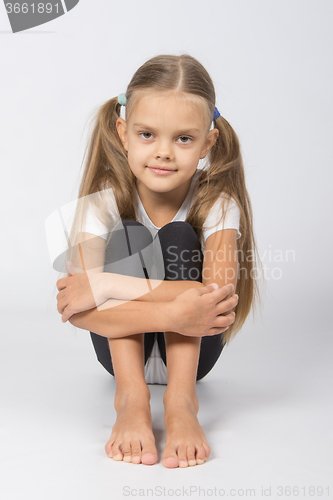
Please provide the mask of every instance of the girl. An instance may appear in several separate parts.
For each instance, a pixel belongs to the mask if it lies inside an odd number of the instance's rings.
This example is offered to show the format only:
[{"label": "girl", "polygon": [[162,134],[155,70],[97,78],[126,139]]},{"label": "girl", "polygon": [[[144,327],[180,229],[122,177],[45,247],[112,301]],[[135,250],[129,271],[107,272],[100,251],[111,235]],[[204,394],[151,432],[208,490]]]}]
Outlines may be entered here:
[{"label": "girl", "polygon": [[[210,76],[201,64],[189,55],[174,56],[164,55],[152,58],[137,70],[124,94],[105,103],[98,112],[88,151],[86,165],[79,192],[79,202],[72,229],[71,241],[76,242],[66,266],[68,276],[57,281],[58,310],[64,320],[90,332],[98,359],[116,379],[115,407],[117,419],[105,448],[107,455],[115,460],[152,465],[158,460],[152,428],[149,383],[167,384],[164,396],[166,441],[162,462],[168,468],[191,466],[204,463],[209,458],[210,448],[197,418],[198,406],[195,384],[213,368],[225,345],[244,323],[258,292],[253,275],[257,255],[252,223],[251,203],[246,188],[238,138],[230,125],[219,113],[215,105],[215,91]],[[238,258],[249,252],[252,258],[242,258],[242,268]]]}]

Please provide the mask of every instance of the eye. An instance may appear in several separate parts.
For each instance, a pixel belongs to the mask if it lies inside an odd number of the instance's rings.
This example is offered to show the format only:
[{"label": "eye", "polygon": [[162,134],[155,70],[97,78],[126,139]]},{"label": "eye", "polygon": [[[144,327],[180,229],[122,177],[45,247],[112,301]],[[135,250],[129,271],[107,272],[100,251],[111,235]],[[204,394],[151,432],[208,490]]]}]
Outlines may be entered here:
[{"label": "eye", "polygon": [[193,140],[190,137],[186,136],[180,136],[178,140],[183,144],[187,144],[191,142]]},{"label": "eye", "polygon": [[145,139],[149,139],[152,138],[152,134],[148,132],[141,132],[139,135]]}]

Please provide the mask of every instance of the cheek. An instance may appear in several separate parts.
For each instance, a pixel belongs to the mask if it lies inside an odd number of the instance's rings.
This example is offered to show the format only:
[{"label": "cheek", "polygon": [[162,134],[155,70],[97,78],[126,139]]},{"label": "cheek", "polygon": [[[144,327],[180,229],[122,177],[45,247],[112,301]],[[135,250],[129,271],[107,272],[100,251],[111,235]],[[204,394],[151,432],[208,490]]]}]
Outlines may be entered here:
[{"label": "cheek", "polygon": [[193,165],[198,163],[200,156],[200,152],[197,147],[196,149],[190,150],[185,151],[185,150],[181,151],[177,156],[177,161],[185,166],[187,166],[192,167]]},{"label": "cheek", "polygon": [[144,163],[146,163],[147,154],[144,148],[141,147],[137,144],[130,143],[129,145],[128,152],[128,161],[131,169],[133,165],[133,168],[140,166]]}]

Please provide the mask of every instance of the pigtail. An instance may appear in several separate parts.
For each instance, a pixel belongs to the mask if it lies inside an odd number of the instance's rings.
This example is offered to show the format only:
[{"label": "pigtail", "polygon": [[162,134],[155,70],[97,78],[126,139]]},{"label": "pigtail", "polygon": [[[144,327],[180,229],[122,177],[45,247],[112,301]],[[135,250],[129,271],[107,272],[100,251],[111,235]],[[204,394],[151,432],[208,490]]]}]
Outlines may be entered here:
[{"label": "pigtail", "polygon": [[113,188],[120,215],[123,220],[130,219],[135,219],[135,211],[133,201],[133,193],[135,178],[128,164],[127,153],[124,148],[119,137],[116,127],[116,122],[120,115],[120,105],[117,98],[112,98],[99,108],[97,114],[94,126],[89,143],[85,167],[79,191],[79,198],[106,188],[111,187]]},{"label": "pigtail", "polygon": [[[120,113],[120,105],[117,98],[112,98],[100,107],[93,118],[93,126],[83,160],[85,165],[79,189],[78,201],[70,233],[70,247],[67,252],[67,259],[80,265],[80,244],[85,237],[83,229],[87,210],[91,210],[106,227],[112,227],[115,223],[114,216],[108,208],[106,190],[112,188],[121,220],[135,220],[136,216],[135,212],[134,201],[135,178],[128,164],[127,153],[122,144],[116,128],[116,123]],[[111,236],[111,231],[108,236],[107,243]]]},{"label": "pigtail", "polygon": [[235,321],[222,336],[223,342],[229,343],[231,339],[242,327],[251,309],[259,299],[259,286],[256,274],[261,268],[261,264],[254,235],[252,206],[245,182],[245,176],[239,141],[236,133],[226,119],[221,116],[215,120],[215,126],[219,131],[219,137],[209,153],[209,167],[202,171],[195,193],[195,201],[189,214],[187,220],[195,229],[201,239],[203,224],[213,204],[223,193],[226,197],[222,207],[221,220],[224,220],[228,205],[228,201],[233,197],[240,210],[240,229],[241,236],[237,242],[237,249],[239,265],[238,279],[235,293],[239,294],[239,303],[235,309],[236,315]]}]

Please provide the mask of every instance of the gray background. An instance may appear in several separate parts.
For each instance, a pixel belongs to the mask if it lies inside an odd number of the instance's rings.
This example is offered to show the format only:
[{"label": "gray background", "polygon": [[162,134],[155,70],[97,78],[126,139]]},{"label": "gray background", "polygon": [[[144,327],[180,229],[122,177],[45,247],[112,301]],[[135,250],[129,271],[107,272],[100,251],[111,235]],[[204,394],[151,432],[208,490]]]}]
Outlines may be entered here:
[{"label": "gray background", "polygon": [[[50,23],[13,35],[4,8],[0,8],[1,126],[1,277],[1,402],[0,433],[2,440],[0,455],[3,477],[0,488],[5,499],[24,498],[123,498],[123,486],[133,488],[199,486],[203,488],[233,488],[255,488],[256,498],[262,497],[261,487],[271,487],[271,498],[280,498],[277,486],[331,486],[332,454],[332,328],[329,319],[332,272],[330,262],[332,242],[332,107],[333,70],[331,53],[333,2],[232,0],[149,2],[81,1],[73,10]],[[213,371],[198,386],[201,421],[212,449],[211,459],[203,466],[182,470],[165,470],[160,463],[152,467],[115,463],[105,456],[103,447],[108,439],[115,416],[113,408],[114,382],[97,362],[87,332],[62,324],[56,309],[55,290],[56,273],[50,266],[43,224],[50,213],[76,197],[90,113],[109,98],[124,92],[133,73],[146,59],[160,53],[187,53],[201,60],[215,82],[218,107],[237,132],[241,142],[248,189],[253,203],[256,236],[267,274],[267,288],[262,315],[248,321],[231,345],[225,350]],[[162,387],[153,386],[152,393],[155,432],[160,453],[163,447]],[[300,498],[313,498],[307,488],[300,491]]]}]

